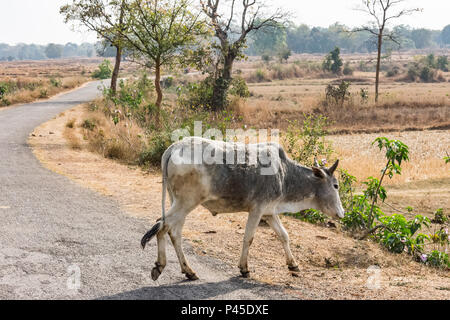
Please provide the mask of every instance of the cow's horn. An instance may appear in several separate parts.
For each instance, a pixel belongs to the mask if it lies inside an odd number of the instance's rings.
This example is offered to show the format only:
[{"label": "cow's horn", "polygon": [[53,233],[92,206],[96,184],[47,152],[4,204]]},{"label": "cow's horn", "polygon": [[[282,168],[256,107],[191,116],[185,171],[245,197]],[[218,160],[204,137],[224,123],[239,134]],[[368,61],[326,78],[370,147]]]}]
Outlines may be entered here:
[{"label": "cow's horn", "polygon": [[334,166],[330,167],[328,171],[329,171],[330,175],[334,175],[333,174],[337,168],[339,164],[339,160],[338,160],[332,165]]}]

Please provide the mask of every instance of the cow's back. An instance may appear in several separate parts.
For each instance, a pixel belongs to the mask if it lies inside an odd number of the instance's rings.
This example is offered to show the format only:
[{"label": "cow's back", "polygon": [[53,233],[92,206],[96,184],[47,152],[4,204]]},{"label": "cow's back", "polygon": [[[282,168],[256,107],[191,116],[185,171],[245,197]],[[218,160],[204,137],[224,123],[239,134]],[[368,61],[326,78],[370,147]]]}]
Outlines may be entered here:
[{"label": "cow's back", "polygon": [[[194,150],[194,143],[201,143],[203,152],[207,147],[213,156],[217,154],[223,156],[222,161],[215,162],[205,161],[195,164],[193,155],[189,164],[170,163],[169,168],[169,182],[174,189],[180,188],[180,181],[190,184],[189,188],[205,194],[203,205],[214,213],[223,213],[249,211],[255,206],[274,201],[281,196],[284,176],[284,167],[283,163],[286,159],[284,152],[279,145],[272,143],[253,145],[247,145],[236,143],[227,143],[194,137],[185,139],[179,143],[179,147]],[[269,164],[264,160],[264,164],[259,161],[249,160],[257,154],[256,149],[268,153],[276,153],[277,156],[271,159],[278,162]],[[271,174],[263,174],[271,165],[278,169]],[[177,175],[193,177],[189,179],[177,179]],[[237,154],[240,154],[240,163],[237,162]],[[234,153],[233,158],[230,153]]]}]

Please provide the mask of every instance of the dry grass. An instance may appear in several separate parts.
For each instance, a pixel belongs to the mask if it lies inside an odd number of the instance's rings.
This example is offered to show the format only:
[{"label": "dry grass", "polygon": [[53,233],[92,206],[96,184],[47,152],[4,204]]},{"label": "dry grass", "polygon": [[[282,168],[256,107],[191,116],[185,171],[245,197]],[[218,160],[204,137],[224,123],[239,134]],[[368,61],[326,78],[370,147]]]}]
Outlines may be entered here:
[{"label": "dry grass", "polygon": [[[120,122],[116,124],[106,116],[103,112],[98,110],[94,111],[87,111],[91,106],[85,105],[86,112],[83,119],[82,132],[84,138],[87,142],[87,147],[89,151],[98,153],[107,158],[118,160],[125,163],[131,163],[135,164],[146,143],[144,139],[145,135],[143,129],[140,128],[135,121],[126,117],[122,117]],[[92,104],[102,105],[103,104],[99,101]]]},{"label": "dry grass", "polygon": [[63,135],[71,149],[76,150],[81,150],[82,147],[80,138],[78,137],[74,128],[71,128],[66,125]]},{"label": "dry grass", "polygon": [[331,130],[337,132],[365,132],[421,129],[433,127],[439,127],[444,128],[450,126],[450,83],[418,84],[419,83],[408,84],[402,83],[382,84],[380,100],[377,105],[372,102],[364,103],[359,95],[359,91],[364,88],[369,91],[369,102],[373,97],[373,85],[357,83],[351,85],[352,99],[343,106],[326,106],[322,103],[325,99],[325,89],[330,80],[317,80],[299,79],[295,80],[274,81],[269,83],[250,84],[249,88],[253,96],[245,101],[241,102],[237,110],[248,126],[264,128],[271,127],[286,128],[289,121],[302,119],[304,113],[320,113],[326,115],[332,122]]}]

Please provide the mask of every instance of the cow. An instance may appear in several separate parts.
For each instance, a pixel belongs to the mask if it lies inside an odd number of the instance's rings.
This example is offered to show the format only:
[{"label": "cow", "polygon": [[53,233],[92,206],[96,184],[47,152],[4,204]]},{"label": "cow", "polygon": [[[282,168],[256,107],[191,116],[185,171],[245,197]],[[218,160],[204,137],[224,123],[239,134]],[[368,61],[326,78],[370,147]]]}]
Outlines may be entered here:
[{"label": "cow", "polygon": [[[214,215],[225,213],[248,212],[248,216],[239,266],[242,277],[249,277],[248,254],[255,232],[262,218],[266,221],[281,240],[286,255],[288,268],[292,271],[299,271],[298,265],[290,250],[289,237],[278,216],[283,213],[295,213],[308,209],[316,209],[332,217],[343,218],[344,212],[338,192],[338,181],[333,175],[338,166],[339,161],[329,168],[315,166],[311,168],[303,166],[290,159],[280,145],[272,142],[257,144],[232,143],[195,137],[189,137],[175,143],[166,150],[162,157],[163,190],[162,199],[162,217],[152,229],[145,234],[141,241],[142,249],[153,237],[157,236],[158,256],[151,274],[153,280],[157,280],[166,266],[166,233],[168,233],[176,252],[183,273],[190,280],[198,280],[197,274],[190,267],[183,253],[181,240],[183,227],[188,214],[200,205],[206,208]],[[166,189],[170,197],[171,208],[165,215]]]}]

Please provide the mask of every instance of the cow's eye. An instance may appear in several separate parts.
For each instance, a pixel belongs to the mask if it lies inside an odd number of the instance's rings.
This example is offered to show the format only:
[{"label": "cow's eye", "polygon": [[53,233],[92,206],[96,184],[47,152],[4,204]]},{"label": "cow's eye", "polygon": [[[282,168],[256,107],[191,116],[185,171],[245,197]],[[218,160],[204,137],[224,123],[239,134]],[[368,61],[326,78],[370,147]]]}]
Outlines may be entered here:
[{"label": "cow's eye", "polygon": [[338,189],[338,185],[336,183],[334,186],[335,189]]}]

